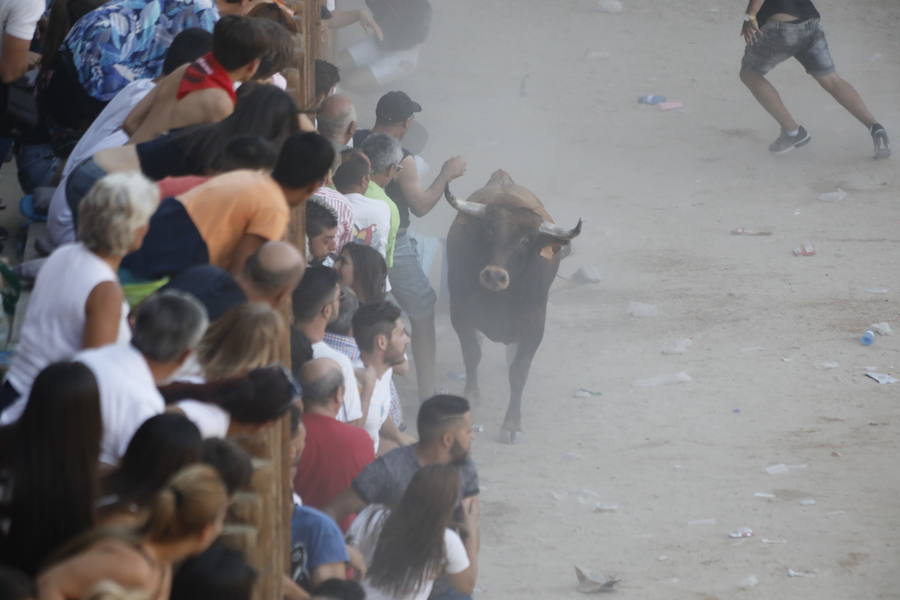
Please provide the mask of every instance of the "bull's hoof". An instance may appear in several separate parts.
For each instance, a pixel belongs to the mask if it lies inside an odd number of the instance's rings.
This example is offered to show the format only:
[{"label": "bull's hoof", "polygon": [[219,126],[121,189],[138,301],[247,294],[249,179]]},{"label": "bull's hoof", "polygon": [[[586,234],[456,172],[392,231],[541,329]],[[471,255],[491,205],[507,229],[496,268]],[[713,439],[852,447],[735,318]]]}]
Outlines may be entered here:
[{"label": "bull's hoof", "polygon": [[523,441],[523,432],[510,430],[505,428],[501,428],[500,433],[500,442],[504,444],[511,445],[515,445]]}]

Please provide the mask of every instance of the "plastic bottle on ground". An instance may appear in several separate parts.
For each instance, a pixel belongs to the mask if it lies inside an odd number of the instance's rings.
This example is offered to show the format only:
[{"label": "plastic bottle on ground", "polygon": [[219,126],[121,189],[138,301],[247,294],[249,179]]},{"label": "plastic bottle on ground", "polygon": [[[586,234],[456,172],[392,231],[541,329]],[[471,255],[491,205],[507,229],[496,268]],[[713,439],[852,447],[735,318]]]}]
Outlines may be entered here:
[{"label": "plastic bottle on ground", "polygon": [[866,330],[860,339],[860,343],[864,346],[869,346],[873,344],[875,339],[875,333],[871,330]]}]

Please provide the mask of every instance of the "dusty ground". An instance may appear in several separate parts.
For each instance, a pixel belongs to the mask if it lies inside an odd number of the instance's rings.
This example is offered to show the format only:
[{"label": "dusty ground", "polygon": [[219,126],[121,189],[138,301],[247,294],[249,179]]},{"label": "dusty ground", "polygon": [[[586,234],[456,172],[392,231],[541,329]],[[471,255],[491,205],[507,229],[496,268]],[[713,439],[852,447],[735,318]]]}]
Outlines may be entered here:
[{"label": "dusty ground", "polygon": [[[772,79],[814,140],[808,147],[776,158],[765,149],[778,130],[736,78],[743,45],[738,35],[743,4],[710,0],[626,0],[622,15],[584,11],[591,3],[462,0],[436,3],[435,29],[418,74],[402,86],[426,108],[420,119],[432,133],[426,156],[435,167],[453,152],[466,155],[470,171],[454,187],[464,197],[501,166],[535,191],[562,224],[585,218],[585,229],[562,273],[590,264],[602,272],[602,283],[582,288],[560,281],[552,293],[547,332],[526,392],[527,443],[514,448],[495,442],[507,395],[503,347],[490,347],[483,362],[485,400],[476,413],[485,428],[475,452],[482,476],[484,534],[479,597],[488,599],[575,598],[573,564],[623,579],[618,595],[640,598],[900,598],[898,435],[900,428],[900,384],[880,385],[862,375],[867,366],[900,376],[900,333],[864,348],[856,340],[871,322],[888,321],[900,329],[898,158],[874,163],[868,134],[792,62],[775,71]],[[900,146],[900,5],[894,0],[818,1],[839,72],[856,85]],[[438,372],[462,370],[456,335],[443,319]],[[681,111],[664,112],[634,103],[638,96],[655,92],[686,104]],[[637,387],[635,379],[689,372],[692,382],[660,387]],[[451,213],[444,207],[414,226],[435,235],[444,235]],[[634,319],[626,313],[630,300],[655,304],[660,316]],[[694,340],[685,355],[664,355],[660,351],[683,337]],[[728,233],[737,226],[772,231],[769,237],[738,237]],[[849,193],[844,201],[824,203],[817,196],[839,186]],[[767,475],[766,465],[808,465],[784,475]],[[791,249],[812,240],[818,254],[794,258]],[[752,527],[754,538],[731,541],[728,531]],[[603,392],[593,399],[572,397],[582,387]],[[593,513],[597,503],[619,505],[616,512]],[[759,585],[740,591],[740,582],[753,574]],[[788,569],[815,573],[811,578],[788,578]],[[715,525],[687,524],[713,518]],[[446,377],[450,390],[462,386]]]}]

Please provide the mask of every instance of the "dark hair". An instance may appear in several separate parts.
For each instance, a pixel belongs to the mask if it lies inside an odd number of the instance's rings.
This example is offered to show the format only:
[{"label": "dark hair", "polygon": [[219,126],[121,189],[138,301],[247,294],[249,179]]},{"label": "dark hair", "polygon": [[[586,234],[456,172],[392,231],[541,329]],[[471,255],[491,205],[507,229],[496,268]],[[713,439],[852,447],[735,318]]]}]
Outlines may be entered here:
[{"label": "dark hair", "polygon": [[[254,81],[267,79],[291,66],[294,59],[295,43],[290,31],[275,21],[264,18],[253,18],[264,32],[267,38],[267,50],[261,55],[259,67],[253,77]],[[284,12],[279,8],[275,8],[279,12]]]},{"label": "dark hair", "polygon": [[335,172],[333,176],[333,181],[337,190],[342,193],[347,193],[351,187],[359,185],[364,177],[369,176],[371,168],[368,158],[359,150],[350,149],[341,153],[341,164]]},{"label": "dark hair", "polygon": [[312,238],[321,234],[324,230],[337,228],[338,224],[337,218],[332,210],[314,201],[310,201],[306,203],[306,234],[308,238]]},{"label": "dark hair", "polygon": [[195,600],[203,598],[219,600],[250,600],[254,583],[257,577],[256,571],[247,563],[242,552],[226,545],[220,541],[216,541],[206,551],[183,562],[173,577],[170,598],[174,600]]},{"label": "dark hair", "polygon": [[92,371],[79,362],[57,362],[49,365],[38,374],[33,383],[24,412],[17,423],[6,428],[14,441],[7,459],[14,477],[11,498],[7,508],[10,526],[3,540],[0,561],[34,575],[45,559],[61,544],[91,528],[94,522],[94,506],[97,494],[97,471],[102,435],[102,421],[98,386]]},{"label": "dark hair", "polygon": [[397,320],[402,314],[401,310],[388,300],[377,303],[361,305],[353,317],[352,321],[354,336],[361,352],[370,352],[374,350],[376,337],[383,334],[389,338]]},{"label": "dark hair", "polygon": [[350,287],[342,285],[340,290],[339,305],[339,314],[337,318],[326,326],[326,332],[340,335],[349,336],[352,329],[352,319],[359,307],[360,303],[355,293]]},{"label": "dark hair", "polygon": [[216,405],[228,412],[231,418],[238,422],[262,424],[272,421],[282,416],[288,409],[297,394],[295,388],[296,384],[287,372],[279,365],[250,370],[245,376],[198,384],[183,382],[175,382],[159,389],[167,405],[184,400],[194,400]]},{"label": "dark hair", "polygon": [[315,379],[311,379],[304,375],[303,369],[300,373],[300,382],[303,392],[303,398],[304,406],[318,405],[319,406],[326,405],[345,382],[340,367],[335,367]]},{"label": "dark hair", "polygon": [[271,176],[279,183],[286,188],[302,188],[323,180],[334,161],[335,151],[332,143],[319,134],[312,132],[295,133],[286,139],[282,147],[275,167]]},{"label": "dark hair", "polygon": [[274,166],[278,155],[278,151],[271,142],[258,136],[246,135],[233,138],[226,143],[222,163],[223,172],[240,169],[265,170],[271,170]]},{"label": "dark hair", "polygon": [[313,266],[307,268],[302,279],[292,295],[294,318],[300,322],[307,322],[313,319],[326,305],[332,301],[335,290],[338,285],[338,274],[334,269],[322,266]]},{"label": "dark hair", "polygon": [[253,472],[252,459],[246,451],[231,440],[220,438],[208,438],[203,440],[201,450],[201,461],[215,468],[222,480],[229,496],[233,496],[238,490],[249,485]]},{"label": "dark hair", "polygon": [[470,410],[470,404],[465,398],[446,394],[438,394],[424,401],[419,408],[417,419],[417,426],[420,442],[425,444],[435,441],[447,430],[449,425],[453,424]]},{"label": "dark hair", "polygon": [[25,573],[11,567],[0,565],[0,597],[4,600],[29,600],[36,597],[36,591],[34,583]]},{"label": "dark hair", "polygon": [[341,254],[348,253],[353,263],[353,281],[351,286],[362,304],[375,303],[384,300],[386,292],[387,265],[383,256],[374,248],[358,243],[353,243],[344,245]]},{"label": "dark hair", "polygon": [[338,67],[331,63],[321,59],[315,59],[315,94],[316,98],[324,96],[341,81]]},{"label": "dark hair", "polygon": [[278,24],[292,34],[299,34],[299,29],[296,21],[287,14],[285,10],[281,8],[279,4],[272,2],[267,2],[256,5],[248,14],[249,17],[268,20]]},{"label": "dark hair", "polygon": [[365,592],[361,585],[355,581],[332,578],[321,583],[320,585],[313,589],[311,593],[313,600],[365,600]]},{"label": "dark hair", "polygon": [[312,344],[308,337],[296,327],[290,326],[290,333],[291,363],[291,370],[295,378],[299,378],[302,366],[307,362],[313,359],[313,355]]},{"label": "dark hair", "polygon": [[197,426],[184,415],[173,413],[163,413],[147,419],[136,431],[118,465],[102,482],[102,490],[104,494],[116,496],[115,508],[135,504],[140,507],[146,507],[162,487],[182,468],[200,460],[203,439]]},{"label": "dark hair", "polygon": [[246,65],[263,55],[269,47],[268,33],[261,25],[260,21],[247,17],[235,15],[227,15],[220,18],[214,26],[213,34],[212,53],[216,60],[228,71],[233,71]]},{"label": "dark hair", "polygon": [[213,34],[203,29],[194,27],[183,30],[174,37],[171,44],[167,50],[163,64],[162,73],[168,75],[182,65],[191,63],[211,51],[213,44]]},{"label": "dark hair", "polygon": [[289,94],[272,85],[250,82],[246,82],[237,90],[237,102],[233,113],[220,122],[189,127],[174,136],[184,141],[185,156],[202,157],[199,163],[199,170],[205,173],[223,173],[225,156],[224,150],[229,141],[238,136],[249,135],[260,137],[272,143],[279,150],[286,138],[299,130],[297,106]]},{"label": "dark hair", "polygon": [[392,509],[383,521],[367,576],[373,586],[393,597],[404,597],[411,594],[429,579],[433,579],[442,573],[445,556],[444,534],[451,521],[452,515],[460,494],[460,477],[458,468],[453,465],[429,465],[418,470],[409,484],[398,505]]},{"label": "dark hair", "polygon": [[290,436],[292,437],[296,436],[299,431],[300,426],[302,418],[302,413],[300,409],[296,404],[292,404],[290,408],[289,414],[290,418]]}]

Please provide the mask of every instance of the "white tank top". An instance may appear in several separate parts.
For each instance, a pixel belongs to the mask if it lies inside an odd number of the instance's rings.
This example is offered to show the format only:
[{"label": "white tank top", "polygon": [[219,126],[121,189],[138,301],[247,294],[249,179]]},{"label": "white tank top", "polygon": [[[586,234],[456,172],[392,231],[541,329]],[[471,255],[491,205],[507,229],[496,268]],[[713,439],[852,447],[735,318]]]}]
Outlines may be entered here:
[{"label": "white tank top", "polygon": [[[19,400],[3,412],[0,422],[5,424],[16,421],[23,410],[33,382],[40,371],[53,362],[69,359],[82,348],[86,314],[85,308],[88,297],[96,286],[107,281],[118,282],[117,276],[110,266],[79,242],[62,246],[55,250],[40,270],[28,304],[17,350],[6,378],[21,395]],[[127,343],[131,336],[127,320],[129,307],[124,302],[118,334],[117,343]]]}]

